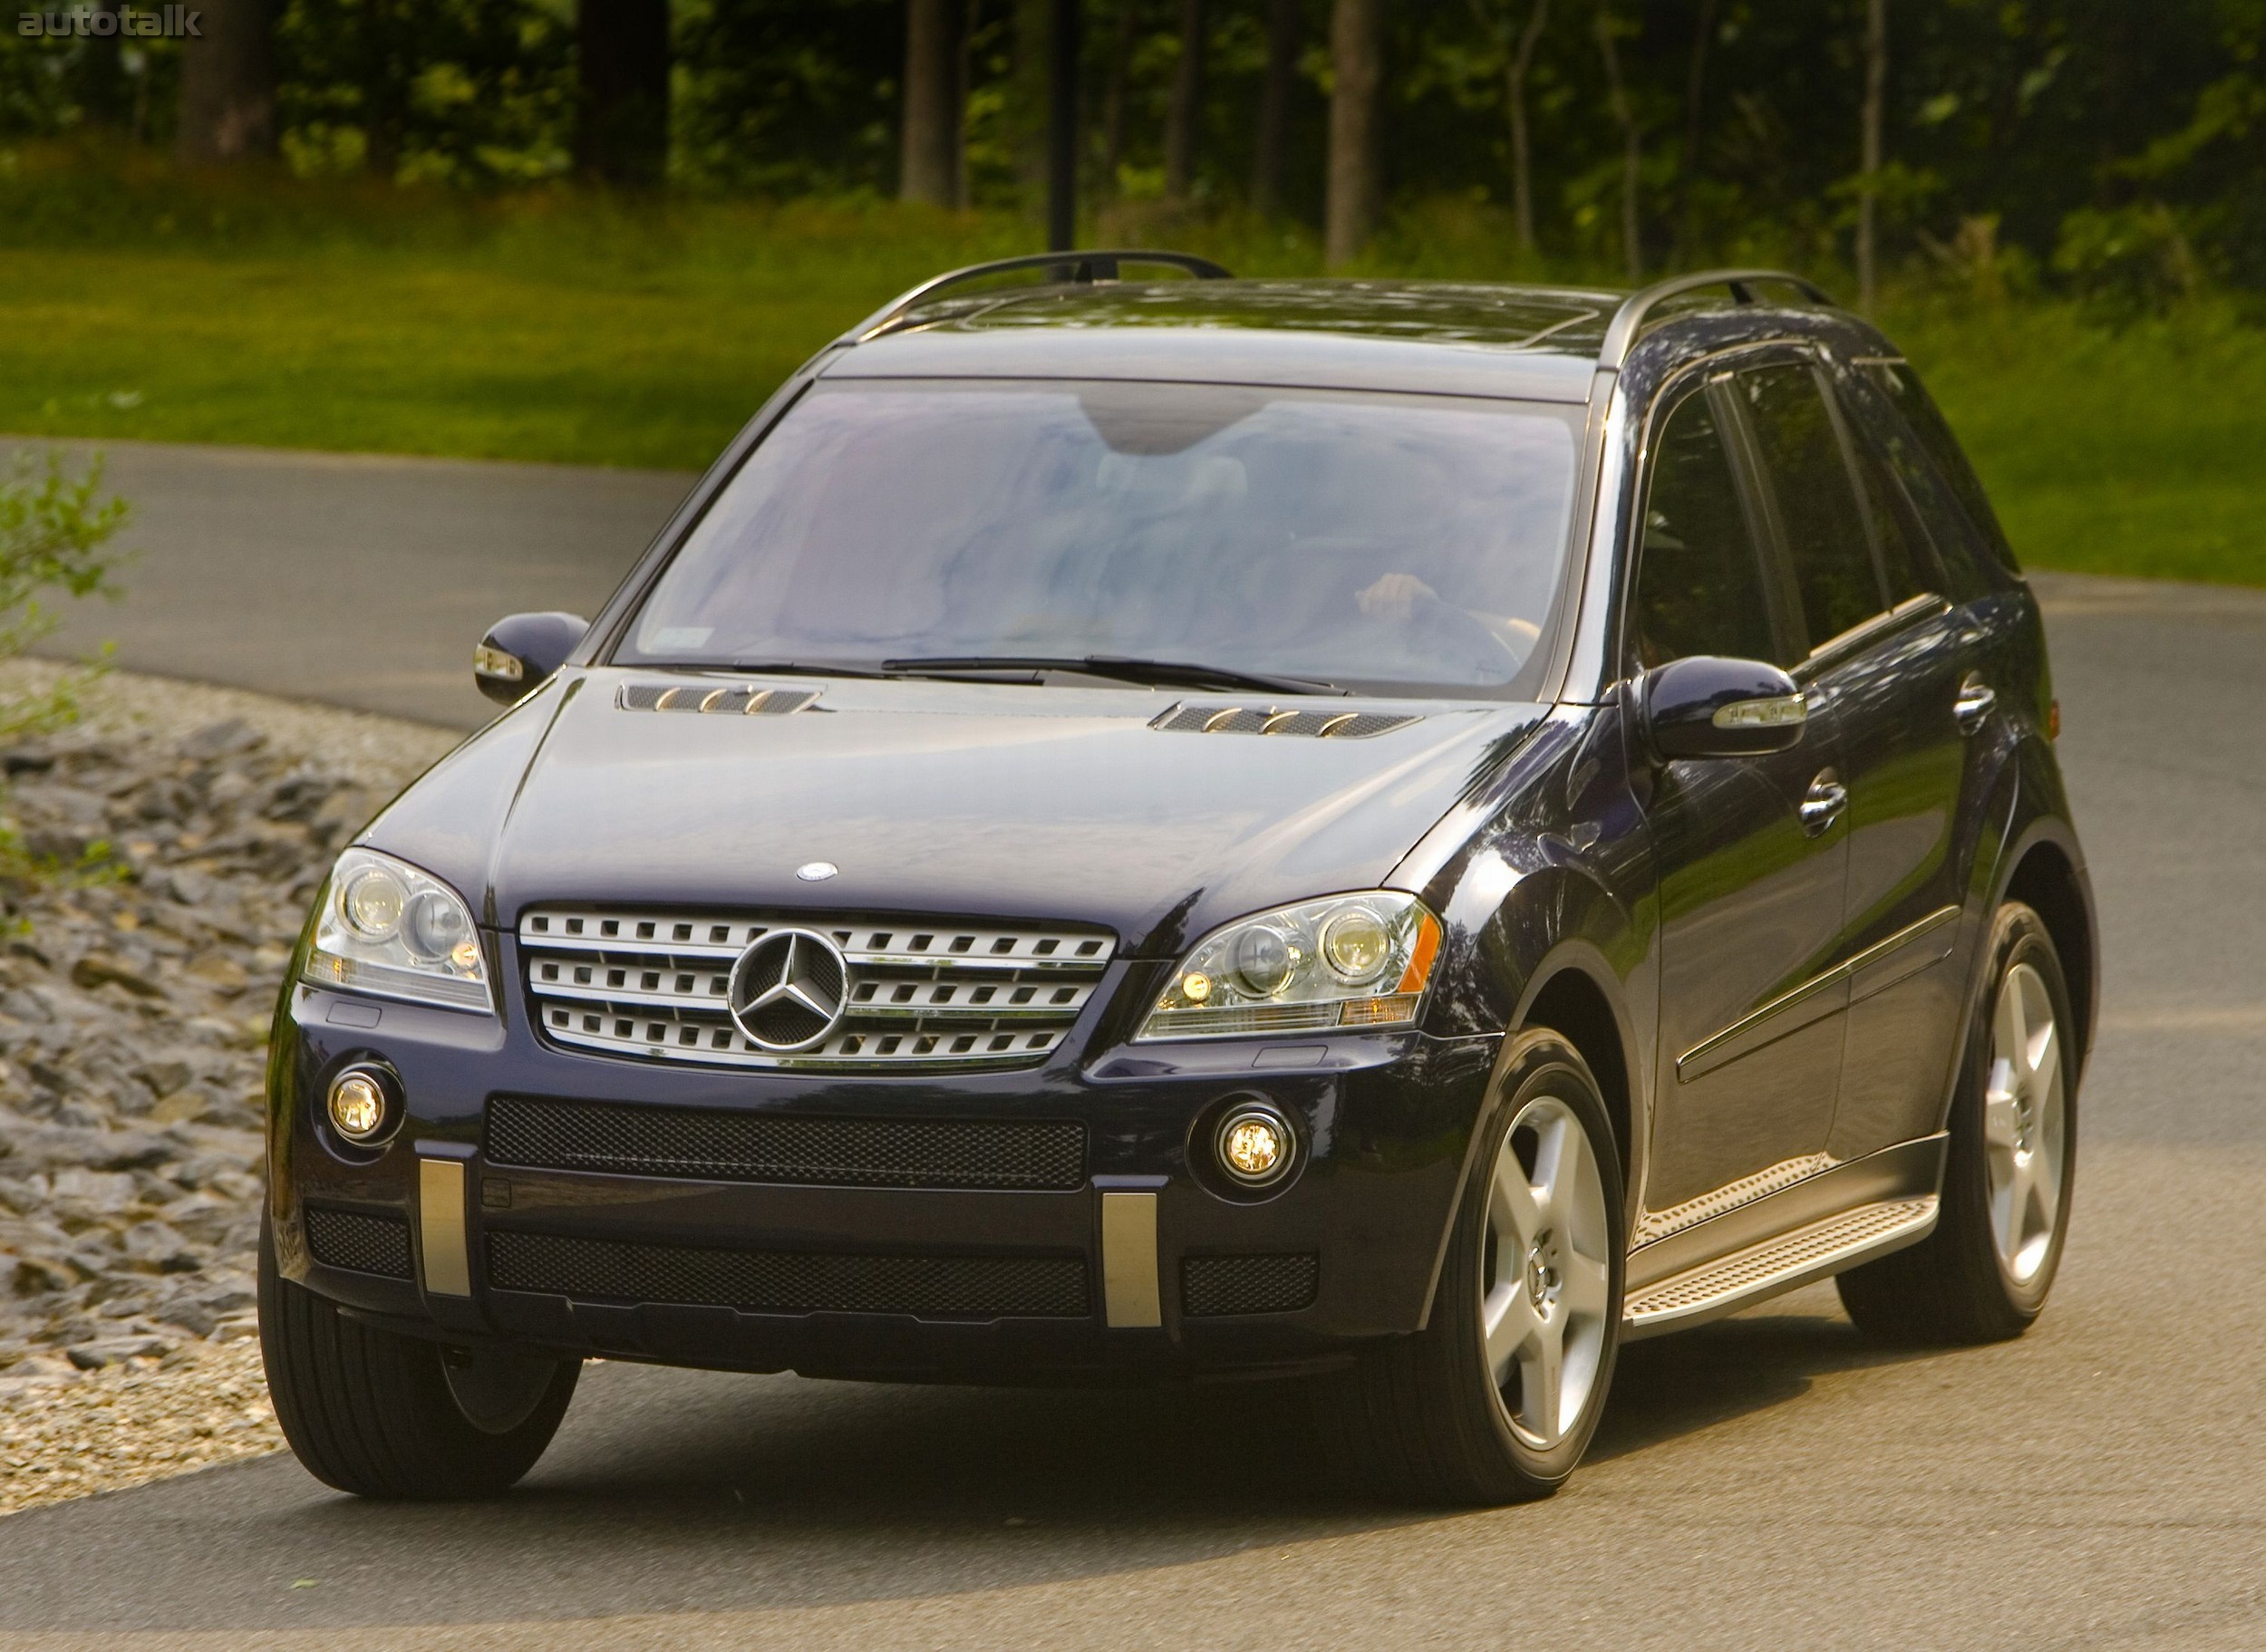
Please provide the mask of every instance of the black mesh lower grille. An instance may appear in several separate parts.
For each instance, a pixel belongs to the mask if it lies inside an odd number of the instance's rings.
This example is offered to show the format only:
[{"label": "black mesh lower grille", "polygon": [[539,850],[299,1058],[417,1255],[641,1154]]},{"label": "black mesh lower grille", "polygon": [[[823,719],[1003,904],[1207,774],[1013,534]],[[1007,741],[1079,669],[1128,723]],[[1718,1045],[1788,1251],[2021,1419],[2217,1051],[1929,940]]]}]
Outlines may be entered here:
[{"label": "black mesh lower grille", "polygon": [[912,1314],[947,1318],[1084,1317],[1089,1310],[1085,1261],[1080,1258],[846,1254],[725,1251],[498,1231],[488,1236],[489,1280],[495,1287],[598,1300],[710,1306],[784,1312],[833,1311]]},{"label": "black mesh lower grille", "polygon": [[1239,1256],[1188,1257],[1182,1264],[1183,1310],[1190,1318],[1295,1311],[1311,1306],[1318,1293],[1319,1255],[1311,1252]]},{"label": "black mesh lower grille", "polygon": [[804,1184],[1010,1190],[1075,1190],[1085,1179],[1085,1130],[1076,1122],[831,1118],[500,1097],[488,1106],[487,1155],[495,1164],[656,1176]]},{"label": "black mesh lower grille", "polygon": [[307,1240],[314,1259],[324,1265],[402,1280],[412,1278],[409,1224],[405,1219],[362,1212],[308,1207],[303,1213]]}]

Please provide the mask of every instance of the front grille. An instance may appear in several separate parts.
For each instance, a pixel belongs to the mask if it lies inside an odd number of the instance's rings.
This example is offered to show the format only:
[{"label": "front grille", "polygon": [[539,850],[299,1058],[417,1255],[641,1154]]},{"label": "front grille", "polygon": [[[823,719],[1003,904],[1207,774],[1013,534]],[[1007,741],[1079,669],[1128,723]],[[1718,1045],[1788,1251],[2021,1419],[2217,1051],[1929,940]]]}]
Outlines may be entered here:
[{"label": "front grille", "polygon": [[729,1251],[504,1232],[488,1235],[489,1280],[498,1288],[604,1301],[725,1307],[756,1311],[895,1313],[942,1318],[1078,1318],[1089,1314],[1086,1265],[1080,1258],[846,1254]]},{"label": "front grille", "polygon": [[1182,1264],[1183,1312],[1188,1318],[1259,1314],[1294,1311],[1312,1306],[1318,1290],[1319,1256],[1312,1252],[1233,1256],[1187,1257]]},{"label": "front grille", "polygon": [[315,1261],[327,1266],[401,1280],[412,1278],[409,1223],[403,1218],[309,1206],[303,1213],[308,1246]]},{"label": "front grille", "polygon": [[487,1157],[499,1165],[653,1176],[819,1185],[1011,1190],[1075,1190],[1085,1179],[1085,1128],[1075,1122],[834,1118],[501,1097],[490,1101],[487,1115]]},{"label": "front grille", "polygon": [[[940,1068],[1025,1065],[1041,1061],[1068,1035],[1115,952],[1108,932],[1059,926],[1042,929],[832,917],[717,916],[553,908],[524,913],[518,932],[537,1023],[552,1041],[634,1058],[729,1066],[813,1070]],[[730,1014],[732,966],[757,938],[781,927],[828,935],[844,956],[847,977],[836,988],[829,968],[822,984],[843,994],[842,1018],[805,1048],[782,1052],[752,1041]]]}]

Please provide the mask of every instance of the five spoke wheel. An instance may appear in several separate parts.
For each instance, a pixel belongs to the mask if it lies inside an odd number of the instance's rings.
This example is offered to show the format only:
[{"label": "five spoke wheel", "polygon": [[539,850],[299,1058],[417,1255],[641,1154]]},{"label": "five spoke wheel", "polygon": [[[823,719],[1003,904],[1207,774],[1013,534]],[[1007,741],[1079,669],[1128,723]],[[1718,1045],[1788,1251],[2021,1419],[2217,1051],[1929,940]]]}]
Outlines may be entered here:
[{"label": "five spoke wheel", "polygon": [[1480,1283],[1480,1317],[1490,1379],[1516,1434],[1531,1447],[1555,1446],[1583,1412],[1599,1375],[1608,1328],[1611,1232],[1603,1180],[1588,1135],[1565,1103],[1547,1095],[1531,1098],[1516,1116],[1496,1157],[1488,1187]]},{"label": "five spoke wheel", "polygon": [[1993,1015],[1990,1064],[1983,1099],[1983,1131],[1990,1223],[2000,1261],[2016,1284],[2028,1284],[2042,1268],[2056,1234],[2062,1186],[2067,1110],[2058,1028],[2046,982],[2035,967],[2019,961],[2005,972]]}]

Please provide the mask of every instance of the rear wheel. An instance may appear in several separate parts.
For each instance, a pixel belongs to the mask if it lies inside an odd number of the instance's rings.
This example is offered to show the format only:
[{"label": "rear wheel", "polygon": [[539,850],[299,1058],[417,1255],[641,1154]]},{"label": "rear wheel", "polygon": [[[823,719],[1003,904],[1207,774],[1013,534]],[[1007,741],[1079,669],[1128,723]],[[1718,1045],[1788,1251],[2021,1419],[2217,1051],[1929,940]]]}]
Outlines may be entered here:
[{"label": "rear wheel", "polygon": [[2067,990],[2050,935],[2036,911],[2018,902],[2001,906],[1993,931],[1988,991],[1971,1035],[1949,1120],[1949,1141],[1939,1222],[1927,1241],[1840,1276],[1837,1288],[1853,1319],[1870,1334],[1902,1341],[1980,1342],[2019,1336],[2041,1311],[2063,1250],[2075,1171],[2077,1058]]},{"label": "rear wheel", "polygon": [[505,1347],[451,1348],[359,1324],[328,1301],[279,1274],[270,1235],[264,1227],[259,1259],[258,1294],[262,1352],[271,1396],[286,1441],[311,1474],[338,1490],[370,1497],[412,1500],[467,1499],[497,1495],[523,1477],[547,1447],[573,1396],[581,1362]]},{"label": "rear wheel", "polygon": [[1565,1481],[1587,1447],[1603,1411],[1617,1352],[1622,1292],[1622,1186],[1613,1137],[1595,1081],[1579,1054],[1553,1033],[1524,1033],[1508,1050],[1458,1213],[1427,1328],[1373,1351],[1338,1386],[1330,1402],[1354,1464],[1378,1490],[1436,1502],[1500,1502],[1545,1497]]}]

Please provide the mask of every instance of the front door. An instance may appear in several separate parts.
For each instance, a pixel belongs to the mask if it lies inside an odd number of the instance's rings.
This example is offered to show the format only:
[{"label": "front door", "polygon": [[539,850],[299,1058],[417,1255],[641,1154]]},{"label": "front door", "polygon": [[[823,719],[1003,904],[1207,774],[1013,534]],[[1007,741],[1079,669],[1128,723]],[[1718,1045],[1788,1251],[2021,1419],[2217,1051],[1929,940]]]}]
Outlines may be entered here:
[{"label": "front door", "polygon": [[[1632,770],[1649,781],[1647,810],[1657,864],[1661,982],[1656,1097],[1649,1175],[1635,1238],[1659,1239],[1820,1169],[1840,1077],[1847,986],[1835,969],[1842,930],[1848,838],[1839,811],[1841,754],[1833,708],[1819,702],[1796,748],[1770,757],[1660,762],[1637,752]],[[1805,652],[1793,591],[1770,554],[1767,510],[1726,438],[1737,424],[1728,374],[1676,403],[1652,439],[1628,633],[1632,671],[1698,653],[1797,664]]]}]

